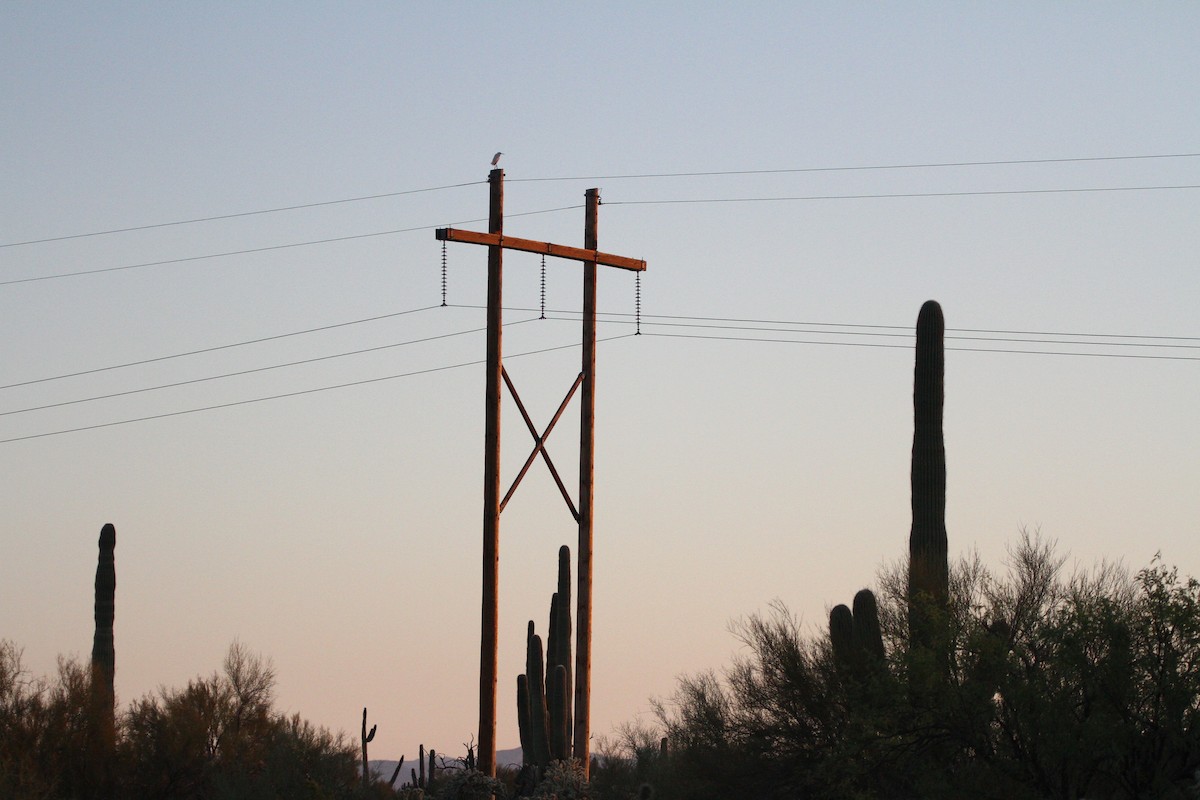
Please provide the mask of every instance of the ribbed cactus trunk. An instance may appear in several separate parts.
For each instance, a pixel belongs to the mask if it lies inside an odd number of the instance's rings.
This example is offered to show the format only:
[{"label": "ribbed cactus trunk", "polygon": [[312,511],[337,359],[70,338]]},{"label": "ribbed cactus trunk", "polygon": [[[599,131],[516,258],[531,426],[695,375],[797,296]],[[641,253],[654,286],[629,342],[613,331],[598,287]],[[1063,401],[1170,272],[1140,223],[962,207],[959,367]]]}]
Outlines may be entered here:
[{"label": "ribbed cactus trunk", "polygon": [[91,763],[96,793],[99,798],[111,798],[114,793],[112,763],[115,752],[115,656],[114,633],[116,577],[115,572],[115,556],[116,534],[114,525],[107,523],[102,528],[99,540],[99,553],[94,585],[94,615],[95,627],[91,663]]},{"label": "ribbed cactus trunk", "polygon": [[361,734],[361,782],[364,787],[373,783],[373,776],[370,770],[368,754],[368,744],[374,739],[377,729],[377,725],[372,725],[368,733],[367,725],[368,709],[364,706],[362,715]]},{"label": "ribbed cactus trunk", "polygon": [[545,769],[552,761],[569,759],[572,755],[572,637],[570,549],[564,545],[559,550],[557,591],[552,598],[549,619],[549,626],[544,653],[541,638],[534,633],[534,623],[530,621],[527,630],[526,672],[518,677],[518,720],[524,763]]},{"label": "ribbed cactus trunk", "polygon": [[542,640],[540,636],[534,635],[528,641],[526,672],[528,684],[530,730],[527,738],[530,743],[532,754],[531,762],[543,766],[550,762],[549,728],[549,714],[545,689],[545,681]]},{"label": "ribbed cactus trunk", "polygon": [[829,624],[830,639],[836,668],[844,681],[856,684],[860,687],[865,686],[879,675],[884,668],[885,654],[875,597],[869,589],[863,589],[856,594],[853,601],[853,610],[842,603],[831,609]]},{"label": "ribbed cactus trunk", "polygon": [[868,589],[864,589],[855,594],[853,601],[854,638],[856,647],[863,655],[865,663],[870,666],[882,667],[886,656],[878,613],[878,606],[874,594]]},{"label": "ribbed cactus trunk", "polygon": [[572,609],[570,550],[565,544],[559,549],[557,592],[553,595],[548,644],[546,674],[546,693],[550,715],[552,760],[564,760],[571,757],[571,733],[573,729],[572,710],[573,698],[572,671],[574,666],[572,654]]},{"label": "ribbed cactus trunk", "polygon": [[931,300],[922,305],[917,322],[913,397],[914,421],[911,474],[911,496],[912,522],[909,544],[910,551],[908,593],[910,639],[914,652],[924,651],[931,655],[937,668],[944,671],[948,666],[945,631],[948,596],[948,548],[945,521],[946,487],[946,467],[943,425],[944,385],[944,320],[940,304]]}]

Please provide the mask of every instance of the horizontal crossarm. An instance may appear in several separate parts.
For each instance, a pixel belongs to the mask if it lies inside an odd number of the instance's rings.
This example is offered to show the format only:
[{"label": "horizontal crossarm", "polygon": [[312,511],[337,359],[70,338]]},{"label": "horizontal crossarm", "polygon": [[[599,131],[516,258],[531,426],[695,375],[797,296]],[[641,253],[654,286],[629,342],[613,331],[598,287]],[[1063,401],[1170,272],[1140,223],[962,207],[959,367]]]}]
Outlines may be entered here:
[{"label": "horizontal crossarm", "polygon": [[555,257],[585,262],[593,262],[599,265],[608,266],[639,272],[646,270],[646,261],[580,248],[551,243],[506,236],[501,233],[483,233],[451,228],[439,228],[435,230],[436,240],[470,243],[543,254]]}]

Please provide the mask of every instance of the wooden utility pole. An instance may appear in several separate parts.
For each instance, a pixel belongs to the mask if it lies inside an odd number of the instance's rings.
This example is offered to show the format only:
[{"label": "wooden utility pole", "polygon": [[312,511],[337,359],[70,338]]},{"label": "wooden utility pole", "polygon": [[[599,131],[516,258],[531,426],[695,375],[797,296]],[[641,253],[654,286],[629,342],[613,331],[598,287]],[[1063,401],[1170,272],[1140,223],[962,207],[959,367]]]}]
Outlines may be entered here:
[{"label": "wooden utility pole", "polygon": [[[503,249],[498,243],[488,247],[488,284],[485,425],[484,499],[483,516],[482,595],[480,686],[479,751],[481,769],[489,775],[495,776],[496,695],[498,674],[498,609],[500,486],[500,427],[502,368],[502,263]],[[503,170],[495,169],[490,172],[489,233],[500,236],[503,228]]]},{"label": "wooden utility pole", "polygon": [[[485,462],[479,746],[479,770],[495,776],[498,645],[498,602],[499,522],[501,512],[534,460],[541,454],[578,526],[578,569],[574,744],[574,754],[586,772],[590,769],[590,697],[591,675],[593,509],[596,312],[597,265],[644,272],[645,261],[599,252],[597,241],[599,189],[586,191],[584,248],[578,248],[503,235],[503,169],[494,169],[489,173],[490,197],[489,230],[487,234],[446,228],[436,230],[436,239],[488,246],[487,367],[485,410]],[[502,329],[502,253],[506,248],[583,262],[583,326],[581,371],[549,426],[539,436],[503,366],[501,341]],[[581,405],[578,507],[574,504],[545,449],[545,440],[576,390],[582,388]],[[535,440],[535,447],[506,495],[500,495],[501,384],[507,386]]]},{"label": "wooden utility pole", "polygon": [[[583,766],[586,775],[590,767],[590,692],[591,680],[593,501],[595,384],[594,379],[595,362],[597,267],[595,260],[583,263],[583,337],[581,372],[583,376],[579,452],[579,505],[576,626],[577,630],[575,681],[575,710],[573,740],[573,755]],[[596,250],[598,246],[598,220],[599,190],[592,188],[585,193],[585,249]]]}]

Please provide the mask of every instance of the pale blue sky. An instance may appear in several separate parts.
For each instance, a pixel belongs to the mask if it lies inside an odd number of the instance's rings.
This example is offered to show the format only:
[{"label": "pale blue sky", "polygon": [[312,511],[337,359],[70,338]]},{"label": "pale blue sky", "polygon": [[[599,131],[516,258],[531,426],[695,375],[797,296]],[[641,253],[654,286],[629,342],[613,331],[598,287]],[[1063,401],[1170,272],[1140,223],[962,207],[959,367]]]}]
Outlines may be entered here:
[{"label": "pale blue sky", "polygon": [[[947,340],[952,346],[1103,353],[1069,356],[951,351],[947,356],[948,527],[954,555],[974,548],[995,565],[1022,526],[1038,527],[1082,565],[1107,556],[1140,568],[1156,553],[1199,575],[1200,371],[1198,189],[967,195],[953,193],[1200,185],[1200,157],[634,179],[628,175],[1200,154],[1200,9],[1192,3],[574,4],[5,4],[0,9],[0,244],[458,184],[459,188],[216,221],[0,248],[2,282],[394,230],[400,234],[0,286],[0,383],[10,384],[441,304],[440,250],[431,228],[486,217],[488,159],[503,149],[509,234],[581,245],[583,191],[601,188],[600,249],[646,259],[643,331],[725,338],[628,337],[600,345],[598,376],[594,732],[603,735],[673,689],[676,675],[725,664],[737,647],[726,625],[779,597],[813,626],[906,550],[912,359],[909,339],[794,332],[787,338],[841,345],[731,341],[776,333],[654,326],[656,315],[911,327],[924,299],[941,301],[949,328],[1159,336],[1153,349]],[[419,742],[454,753],[476,730],[483,369],[474,365],[256,404],[0,444],[4,505],[0,635],[17,641],[35,672],[50,672],[58,653],[89,653],[96,536],[105,521],[118,525],[117,688],[122,702],[215,668],[235,636],[276,661],[281,707],[353,732],[364,704],[380,727],[373,754],[412,757]],[[478,308],[439,309],[123,370],[0,390],[1,440],[455,365],[484,357],[481,332],[317,363],[39,411],[14,410],[481,328]],[[502,518],[500,747],[516,746],[514,680],[522,665],[525,620],[545,626],[558,545],[574,541],[573,524],[544,469],[536,467]],[[543,426],[575,376],[578,353],[569,350],[508,361],[523,398]],[[484,250],[449,247],[449,302],[484,302]],[[514,324],[505,335],[509,355],[578,340],[571,321]],[[529,308],[540,302],[536,257],[507,257],[506,303]],[[601,312],[633,312],[633,277],[616,271],[601,278]],[[576,266],[549,264],[549,307],[578,308]],[[528,454],[529,437],[510,403],[504,426],[506,482]],[[548,444],[568,483],[574,475],[574,408]],[[899,194],[937,197],[652,204],[647,201]],[[1118,352],[1177,359],[1112,358]]]}]

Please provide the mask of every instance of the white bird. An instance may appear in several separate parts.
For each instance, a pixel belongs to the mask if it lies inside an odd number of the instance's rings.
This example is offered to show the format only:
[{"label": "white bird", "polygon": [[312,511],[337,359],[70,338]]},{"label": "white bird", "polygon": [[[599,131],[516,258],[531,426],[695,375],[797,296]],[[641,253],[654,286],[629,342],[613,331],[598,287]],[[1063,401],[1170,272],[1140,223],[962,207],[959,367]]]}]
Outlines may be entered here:
[{"label": "white bird", "polygon": [[496,152],[492,159],[491,164],[493,167],[497,166],[498,162],[500,158],[503,154],[502,152]]}]

